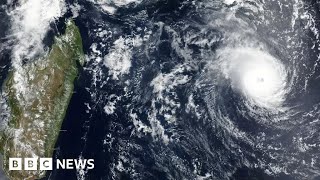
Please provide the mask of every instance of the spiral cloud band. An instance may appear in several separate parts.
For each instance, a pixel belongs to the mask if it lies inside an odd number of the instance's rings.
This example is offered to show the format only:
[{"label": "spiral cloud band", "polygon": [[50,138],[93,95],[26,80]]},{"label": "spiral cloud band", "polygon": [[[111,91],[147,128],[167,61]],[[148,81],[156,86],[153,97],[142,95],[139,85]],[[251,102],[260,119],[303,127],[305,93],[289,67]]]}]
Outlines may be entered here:
[{"label": "spiral cloud band", "polygon": [[247,99],[260,106],[267,108],[278,107],[284,101],[285,95],[287,91],[286,86],[286,82],[287,74],[283,64],[278,60],[267,53],[262,51],[258,49],[249,48],[245,48],[229,49],[229,48],[222,51],[220,55],[221,61],[222,59],[221,66],[222,70],[226,78],[230,79],[232,84],[232,88],[241,92]]}]

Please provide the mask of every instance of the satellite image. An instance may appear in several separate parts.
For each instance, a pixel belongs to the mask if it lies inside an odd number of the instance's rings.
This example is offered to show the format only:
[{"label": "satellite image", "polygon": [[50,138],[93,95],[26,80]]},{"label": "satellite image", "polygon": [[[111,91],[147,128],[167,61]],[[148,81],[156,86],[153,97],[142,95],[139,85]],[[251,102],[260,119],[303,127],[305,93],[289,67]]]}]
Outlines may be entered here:
[{"label": "satellite image", "polygon": [[[0,180],[218,180],[320,180],[320,0],[0,0]],[[48,165],[52,165],[51,169],[42,169]],[[48,163],[42,159],[52,159]]]}]

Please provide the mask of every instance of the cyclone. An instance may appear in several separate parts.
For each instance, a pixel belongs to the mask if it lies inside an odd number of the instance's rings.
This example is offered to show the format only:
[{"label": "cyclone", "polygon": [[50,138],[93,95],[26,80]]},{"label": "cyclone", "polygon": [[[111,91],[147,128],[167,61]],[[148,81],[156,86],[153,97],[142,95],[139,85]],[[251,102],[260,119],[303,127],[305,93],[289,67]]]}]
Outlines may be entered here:
[{"label": "cyclone", "polygon": [[[284,1],[266,0],[120,0],[98,0],[54,1],[19,0],[3,2],[0,7],[0,22],[4,22],[4,28],[0,28],[0,82],[4,82],[9,70],[14,69],[19,75],[14,86],[17,90],[33,95],[28,89],[25,63],[37,63],[32,59],[49,52],[54,35],[64,34],[65,19],[72,19],[80,30],[85,58],[84,66],[79,68],[79,76],[75,79],[74,88],[55,148],[53,158],[68,159],[95,159],[95,170],[71,170],[65,171],[58,169],[48,172],[45,179],[108,179],[159,180],[192,179],[203,180],[230,179],[315,180],[320,178],[320,22],[320,2],[313,0],[288,0]],[[0,94],[0,130],[9,123],[11,110],[4,91]],[[41,123],[34,123],[37,127],[41,128]]]},{"label": "cyclone", "polygon": [[233,90],[239,91],[250,101],[266,108],[279,107],[284,100],[287,90],[287,75],[286,70],[283,64],[277,59],[273,57],[269,54],[258,49],[248,48],[239,48],[235,49],[225,49],[218,53],[222,61],[221,64],[222,71],[226,78],[230,79],[232,86]]}]

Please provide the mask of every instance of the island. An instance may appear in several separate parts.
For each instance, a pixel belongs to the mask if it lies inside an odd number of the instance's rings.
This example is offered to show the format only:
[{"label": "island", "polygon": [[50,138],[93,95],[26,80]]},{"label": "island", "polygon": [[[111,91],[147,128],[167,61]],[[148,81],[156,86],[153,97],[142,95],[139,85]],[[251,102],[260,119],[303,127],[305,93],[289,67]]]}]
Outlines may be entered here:
[{"label": "island", "polygon": [[[42,57],[29,61],[23,65],[23,70],[12,69],[7,78],[3,87],[3,91],[6,95],[10,113],[10,117],[5,128],[0,133],[0,150],[3,157],[3,167],[9,179],[14,180],[29,179],[27,180],[38,179],[44,176],[46,172],[38,170],[36,171],[8,171],[8,165],[9,157],[27,158],[44,157],[52,157],[56,141],[72,95],[74,90],[74,81],[78,74],[78,68],[84,64],[84,56],[82,44],[82,39],[78,28],[73,21],[69,20],[66,23],[66,28],[64,34],[55,37],[53,44],[49,51]],[[21,73],[24,82],[22,87],[16,83],[17,79],[21,80]]]}]

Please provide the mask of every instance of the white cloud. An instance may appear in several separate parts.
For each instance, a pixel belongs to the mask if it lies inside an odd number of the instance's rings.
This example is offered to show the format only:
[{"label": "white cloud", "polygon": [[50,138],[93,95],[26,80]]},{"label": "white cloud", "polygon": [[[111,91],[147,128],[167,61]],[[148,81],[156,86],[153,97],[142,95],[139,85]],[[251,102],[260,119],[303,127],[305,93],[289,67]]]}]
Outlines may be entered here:
[{"label": "white cloud", "polygon": [[118,80],[120,75],[128,74],[130,70],[131,66],[131,49],[128,45],[130,42],[131,44],[130,39],[125,39],[121,37],[119,39],[114,42],[114,46],[110,53],[105,56],[104,59],[104,65],[109,68],[109,75],[111,75],[113,79]]},{"label": "white cloud", "polygon": [[137,4],[141,3],[143,1],[141,0],[90,0],[90,1],[99,6],[105,11],[111,14],[114,14],[116,11],[118,7],[126,6],[127,5],[132,3]]},{"label": "white cloud", "polygon": [[[36,55],[40,53],[44,53],[44,47],[42,42],[45,36],[48,31],[50,24],[63,15],[66,11],[66,3],[62,0],[19,0],[16,6],[8,12],[11,20],[11,30],[10,28],[11,37],[15,43],[13,48],[12,57],[12,65],[15,70],[15,74],[14,78],[15,84],[14,86],[17,91],[24,94],[26,90],[25,87],[27,86],[25,76],[24,70],[22,66],[22,60],[26,58],[27,59],[32,59]],[[11,1],[7,4],[10,5]]]},{"label": "white cloud", "polygon": [[[35,54],[43,49],[42,41],[44,37],[48,30],[50,23],[63,15],[66,10],[65,3],[63,0],[20,0],[18,6],[9,13],[12,22],[11,27],[12,34],[16,38],[17,42],[14,49],[14,58],[19,59],[26,57],[33,57],[29,55]],[[29,51],[31,47],[31,52]]]}]

